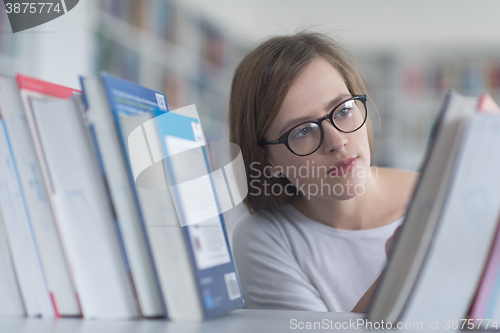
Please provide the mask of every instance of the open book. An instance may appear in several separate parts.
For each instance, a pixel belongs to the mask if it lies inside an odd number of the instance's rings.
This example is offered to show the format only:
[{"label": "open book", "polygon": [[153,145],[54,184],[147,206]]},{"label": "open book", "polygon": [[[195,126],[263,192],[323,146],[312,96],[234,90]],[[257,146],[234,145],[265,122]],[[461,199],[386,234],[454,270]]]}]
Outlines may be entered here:
[{"label": "open book", "polygon": [[370,305],[368,320],[389,322],[404,321],[422,322],[426,325],[429,320],[449,320],[465,318],[475,293],[496,230],[500,207],[500,174],[497,169],[500,164],[500,115],[477,112],[478,99],[470,97],[465,97],[450,91],[446,97],[431,137],[428,151],[421,172],[421,176],[401,230],[395,241],[388,263]]}]

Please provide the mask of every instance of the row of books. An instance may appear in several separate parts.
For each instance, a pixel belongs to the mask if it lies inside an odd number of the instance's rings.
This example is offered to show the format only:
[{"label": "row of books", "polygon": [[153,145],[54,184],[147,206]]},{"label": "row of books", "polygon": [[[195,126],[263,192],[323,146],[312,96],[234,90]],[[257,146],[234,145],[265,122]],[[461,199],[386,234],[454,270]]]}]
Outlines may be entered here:
[{"label": "row of books", "polygon": [[170,0],[148,0],[139,2],[130,0],[104,0],[99,3],[102,10],[118,18],[125,20],[138,28],[148,30],[154,33],[160,37],[171,42],[176,42],[178,38],[176,28],[179,12],[178,6]]},{"label": "row of books", "polygon": [[196,223],[187,223],[192,205],[183,193],[169,191],[169,184],[181,173],[192,167],[188,164],[174,166],[163,157],[197,146],[201,147],[202,159],[198,159],[196,167],[208,173],[209,165],[204,148],[205,141],[194,105],[173,111],[168,110],[164,94],[107,74],[94,78],[81,78],[82,92],[21,75],[14,77],[0,77],[0,262],[0,316],[59,317],[77,317],[105,319],[165,318],[175,321],[199,321],[220,315],[244,305],[222,215]]},{"label": "row of books", "polygon": [[432,62],[426,66],[416,63],[408,63],[403,66],[401,80],[403,93],[408,97],[420,98],[424,95],[436,96],[437,95],[441,96],[450,86],[465,94],[473,95],[485,90],[487,90],[497,95],[500,89],[500,65],[496,59],[491,59],[485,58],[480,61],[455,60],[437,61]]},{"label": "row of books", "polygon": [[368,311],[368,318],[375,322],[422,323],[427,329],[439,328],[426,326],[438,322],[449,327],[440,328],[500,328],[500,175],[499,171],[500,161],[500,112],[494,103],[485,95],[480,99],[460,95],[449,91],[436,122],[422,169],[420,178],[404,221]]}]

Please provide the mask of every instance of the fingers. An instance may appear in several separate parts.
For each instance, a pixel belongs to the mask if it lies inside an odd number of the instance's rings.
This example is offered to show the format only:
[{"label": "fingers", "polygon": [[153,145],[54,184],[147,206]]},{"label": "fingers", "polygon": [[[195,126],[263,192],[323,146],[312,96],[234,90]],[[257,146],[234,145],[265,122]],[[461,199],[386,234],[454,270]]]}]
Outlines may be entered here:
[{"label": "fingers", "polygon": [[393,240],[395,236],[399,231],[401,227],[401,225],[395,229],[395,230],[393,234],[387,241],[385,247],[387,257],[388,256],[390,251]]}]

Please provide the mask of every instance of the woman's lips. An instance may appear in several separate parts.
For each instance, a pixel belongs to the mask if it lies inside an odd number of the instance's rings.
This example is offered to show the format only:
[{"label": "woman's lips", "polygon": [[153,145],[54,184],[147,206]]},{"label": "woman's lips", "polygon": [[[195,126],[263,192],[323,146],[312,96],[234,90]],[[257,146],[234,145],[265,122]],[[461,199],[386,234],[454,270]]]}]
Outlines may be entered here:
[{"label": "woman's lips", "polygon": [[337,176],[339,173],[343,175],[347,174],[355,168],[357,162],[357,158],[355,157],[350,157],[352,158],[347,158],[336,163],[335,163],[333,167],[329,169],[327,173],[331,176]]}]

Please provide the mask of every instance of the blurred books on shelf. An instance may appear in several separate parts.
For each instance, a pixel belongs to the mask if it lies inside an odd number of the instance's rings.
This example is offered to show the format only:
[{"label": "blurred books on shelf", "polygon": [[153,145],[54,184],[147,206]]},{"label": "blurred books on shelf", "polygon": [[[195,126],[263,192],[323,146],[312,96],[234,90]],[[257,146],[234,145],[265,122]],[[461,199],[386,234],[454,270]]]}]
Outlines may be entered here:
[{"label": "blurred books on shelf", "polygon": [[[139,178],[134,173],[145,161],[130,155],[132,150],[149,161],[149,152],[160,149],[161,141],[156,136],[134,142],[155,125],[158,109],[163,116],[169,114],[164,94],[106,74],[99,78],[81,78],[84,93],[21,75],[16,78],[0,77],[0,106],[1,118],[0,152],[3,161],[0,165],[0,262],[2,266],[0,316],[63,317],[67,316],[100,319],[166,318],[175,321],[202,321],[244,306],[222,216],[193,226],[182,226],[178,219],[178,211],[185,217],[188,207],[175,209],[171,192],[167,180],[186,170],[174,169],[163,160],[158,160]],[[157,128],[162,134],[188,141],[203,134],[195,111],[187,116],[177,113]]]},{"label": "blurred books on shelf", "polygon": [[500,175],[497,168],[500,163],[500,151],[491,147],[500,144],[500,114],[476,112],[478,105],[478,99],[449,92],[446,97],[433,132],[419,182],[401,229],[369,309],[368,318],[375,321],[395,322],[399,321],[456,320],[466,318],[482,273],[498,224],[500,209]]},{"label": "blurred books on shelf", "polygon": [[368,93],[374,103],[369,106],[374,131],[373,164],[418,171],[424,158],[428,141],[442,97],[447,89],[453,89],[464,95],[477,95],[483,91],[488,91],[496,100],[500,99],[500,62],[498,58],[498,47],[469,48],[454,48],[444,47],[440,49],[421,49],[383,50],[375,52],[356,52],[355,56],[366,77]]},{"label": "blurred books on shelf", "polygon": [[[238,41],[215,22],[204,17],[200,14],[184,8],[180,3],[169,0],[155,0],[141,1],[139,6],[137,1],[103,0],[96,9],[97,21],[94,34],[96,43],[95,66],[95,73],[104,71],[166,94],[172,109],[192,104],[203,106],[200,110],[200,120],[204,127],[205,134],[210,141],[224,141],[227,137],[227,110],[232,72],[246,51],[243,43]],[[226,130],[220,131],[222,125]]]}]

